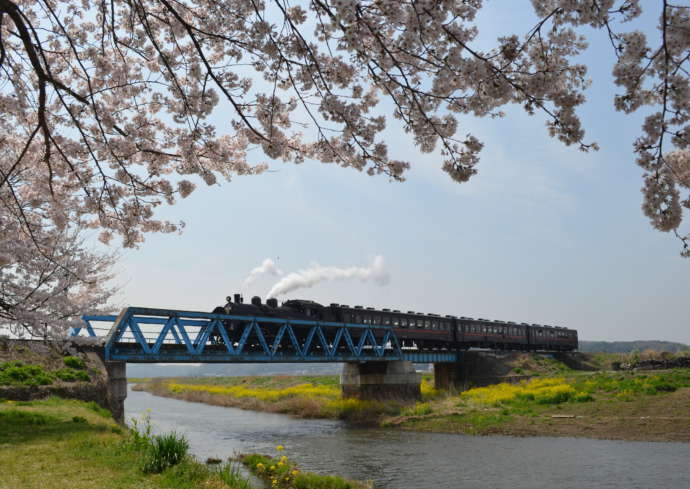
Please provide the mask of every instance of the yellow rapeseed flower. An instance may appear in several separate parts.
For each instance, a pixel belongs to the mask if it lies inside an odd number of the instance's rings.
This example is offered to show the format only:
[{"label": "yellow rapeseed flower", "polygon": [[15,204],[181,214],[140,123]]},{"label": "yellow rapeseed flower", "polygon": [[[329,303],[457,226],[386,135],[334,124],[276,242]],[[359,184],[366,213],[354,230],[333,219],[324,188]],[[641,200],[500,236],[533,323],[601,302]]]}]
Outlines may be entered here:
[{"label": "yellow rapeseed flower", "polygon": [[282,445],[277,445],[276,448],[277,452],[278,450],[279,452],[284,450],[284,446]]}]

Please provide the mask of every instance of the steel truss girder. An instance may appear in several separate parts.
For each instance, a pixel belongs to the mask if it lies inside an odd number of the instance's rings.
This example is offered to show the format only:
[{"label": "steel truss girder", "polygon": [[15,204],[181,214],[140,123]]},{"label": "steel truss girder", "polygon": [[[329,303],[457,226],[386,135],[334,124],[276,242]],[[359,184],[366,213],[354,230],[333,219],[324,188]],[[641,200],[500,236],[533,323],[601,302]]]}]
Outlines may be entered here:
[{"label": "steel truss girder", "polygon": [[[198,312],[130,307],[123,310],[117,317],[105,340],[105,360],[123,360],[133,362],[320,362],[385,361],[400,360],[404,357],[397,337],[390,326],[382,326],[262,317],[251,317]],[[241,335],[233,341],[225,326],[224,321],[231,321],[240,328]],[[107,320],[105,316],[96,317],[84,316],[89,335],[94,336],[93,329],[89,329],[91,320]],[[142,325],[154,326],[154,338],[142,330]],[[212,338],[221,338],[223,343],[212,345],[208,342]],[[125,334],[131,335],[130,341],[125,341]]]}]

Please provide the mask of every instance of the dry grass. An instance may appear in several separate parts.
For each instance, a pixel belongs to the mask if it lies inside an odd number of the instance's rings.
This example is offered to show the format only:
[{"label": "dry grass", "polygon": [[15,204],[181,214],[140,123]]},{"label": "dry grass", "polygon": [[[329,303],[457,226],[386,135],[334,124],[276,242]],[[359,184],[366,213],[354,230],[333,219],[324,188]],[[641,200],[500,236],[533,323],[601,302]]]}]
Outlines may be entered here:
[{"label": "dry grass", "polygon": [[[275,377],[256,377],[197,379],[160,379],[134,387],[159,395],[194,402],[258,411],[280,413],[305,418],[318,418],[343,419],[357,423],[376,424],[381,415],[392,415],[400,412],[402,404],[395,402],[364,401],[357,399],[343,399],[336,376],[277,376]],[[433,388],[427,386],[427,394],[432,395],[439,395]]]}]

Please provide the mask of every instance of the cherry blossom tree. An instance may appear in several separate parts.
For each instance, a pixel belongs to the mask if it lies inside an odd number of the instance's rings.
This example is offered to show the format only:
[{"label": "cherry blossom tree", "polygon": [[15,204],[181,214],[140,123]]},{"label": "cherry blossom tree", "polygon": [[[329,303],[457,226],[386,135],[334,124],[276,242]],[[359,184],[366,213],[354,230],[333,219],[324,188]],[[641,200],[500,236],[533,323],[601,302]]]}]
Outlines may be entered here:
[{"label": "cherry blossom tree", "polygon": [[[410,163],[392,158],[381,135],[387,124],[383,101],[393,103],[393,115],[422,152],[439,151],[442,169],[455,181],[466,182],[476,173],[482,143],[458,123],[461,116],[501,116],[501,108],[513,104],[545,117],[548,135],[586,151],[597,147],[588,142],[576,110],[585,100],[587,68],[574,60],[588,46],[581,32],[587,27],[606,31],[617,60],[612,69],[620,92],[612,96],[615,108],[624,112],[649,111],[633,149],[644,172],[643,209],[655,228],[677,234],[688,257],[690,236],[680,231],[683,209],[690,208],[689,100],[690,8],[665,0],[530,0],[538,22],[498,39],[493,49],[479,49],[477,15],[483,6],[483,0],[29,0],[0,0],[0,144],[7,148],[0,158],[0,185],[30,207],[32,194],[46,196],[45,215],[59,231],[69,224],[100,229],[100,239],[107,243],[118,234],[127,248],[138,245],[146,232],[174,232],[181,224],[158,220],[153,213],[157,206],[193,192],[192,175],[209,184],[238,175],[261,173],[267,165],[248,163],[247,152],[259,147],[268,158],[298,163],[308,158],[402,180]],[[626,22],[661,11],[656,38],[628,28]],[[29,192],[13,187],[13,174],[30,167]],[[516,1],[508,8],[523,8]]]},{"label": "cherry blossom tree", "polygon": [[[6,192],[0,192],[0,330],[9,331],[12,335],[48,338],[64,337],[69,327],[84,326],[78,317],[87,312],[92,313],[107,312],[108,302],[117,289],[110,285],[115,255],[90,252],[85,246],[79,232],[66,228],[61,230],[47,222],[36,209],[18,209]],[[24,212],[23,220],[16,217],[16,212]]]}]

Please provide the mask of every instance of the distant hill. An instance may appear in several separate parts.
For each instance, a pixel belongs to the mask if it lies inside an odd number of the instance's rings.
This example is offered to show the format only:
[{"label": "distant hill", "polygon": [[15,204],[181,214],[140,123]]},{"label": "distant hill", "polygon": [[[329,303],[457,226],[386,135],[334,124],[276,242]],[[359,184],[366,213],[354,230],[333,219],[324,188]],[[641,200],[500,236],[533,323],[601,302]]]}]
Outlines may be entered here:
[{"label": "distant hill", "polygon": [[675,353],[686,350],[690,350],[690,346],[680,343],[656,340],[638,340],[636,341],[579,341],[579,351],[589,353],[596,353],[600,352],[609,353],[629,353],[635,350],[639,351],[650,350],[661,352],[668,352]]}]

